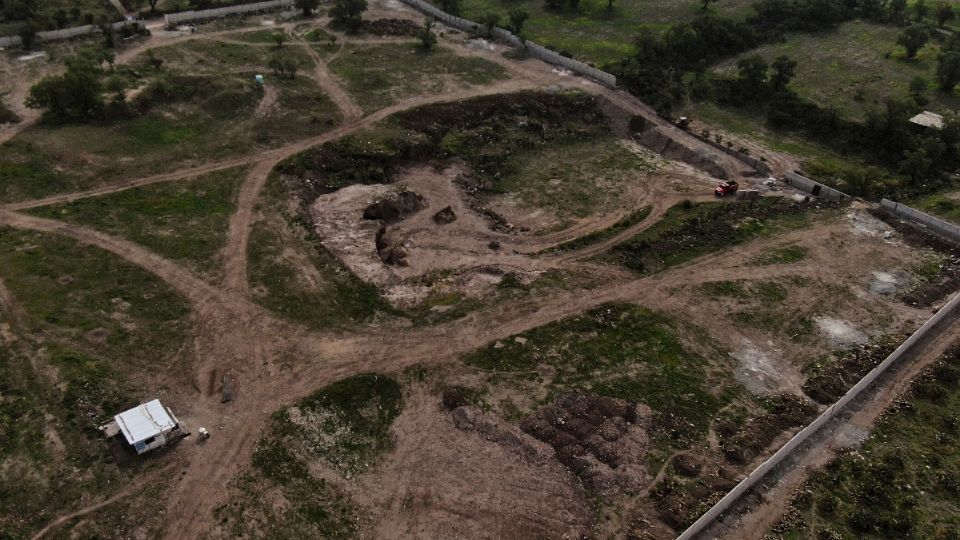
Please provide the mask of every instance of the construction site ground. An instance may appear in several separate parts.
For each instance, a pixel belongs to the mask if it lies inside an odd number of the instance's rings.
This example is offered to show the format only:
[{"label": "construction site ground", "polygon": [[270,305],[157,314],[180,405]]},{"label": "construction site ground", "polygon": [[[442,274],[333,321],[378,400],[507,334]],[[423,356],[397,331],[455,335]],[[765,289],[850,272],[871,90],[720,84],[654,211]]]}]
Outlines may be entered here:
[{"label": "construction site ground", "polygon": [[[22,121],[0,126],[0,152],[45,151],[67,183],[0,187],[0,338],[13,380],[39,390],[28,415],[44,433],[31,452],[5,451],[0,474],[37,493],[0,509],[0,531],[30,538],[92,536],[187,538],[269,537],[672,538],[825,407],[817,375],[836,368],[850,387],[860,366],[844,371],[851,354],[879,363],[885,344],[902,341],[948,299],[950,254],[882,222],[868,203],[832,204],[803,197],[674,126],[631,96],[540,62],[503,56],[507,48],[437,26],[444,62],[415,78],[390,76],[391,66],[344,62],[343,55],[380,47],[416,51],[411,37],[342,34],[327,27],[327,18],[277,22],[267,14],[224,30],[202,26],[192,33],[162,30],[120,49],[116,64],[142,66],[148,50],[166,59],[167,71],[251,79],[270,44],[242,34],[248,30],[282,30],[304,67],[295,83],[268,81],[261,95],[224,115],[231,141],[196,141],[203,152],[174,148],[172,161],[150,150],[91,151],[92,137],[41,124],[39,111],[22,106],[33,82],[60,69],[55,61],[0,60],[3,98]],[[443,158],[386,161],[385,183],[363,180],[325,190],[326,156],[347,151],[366,159],[406,136],[432,133],[428,115],[452,114],[442,104],[456,104],[456,115],[493,110],[485,121],[528,130],[534,150],[511,152],[500,191],[491,190],[475,156],[454,135],[485,133],[473,124],[442,140]],[[200,443],[194,435],[152,457],[127,463],[87,429],[99,413],[76,392],[101,395],[100,405],[161,398],[192,431],[203,426],[213,435]],[[787,494],[859,436],[840,441],[830,437],[780,476],[779,484],[721,530],[729,538],[763,538],[788,508]],[[879,391],[831,433],[866,432],[904,387],[892,385]],[[713,200],[720,175],[761,192],[760,201]],[[388,0],[372,4],[364,19],[405,19],[421,25],[422,16]],[[950,328],[903,372],[905,381],[955,342]],[[778,175],[796,168],[795,158],[742,141]],[[544,125],[583,135],[582,141],[556,140],[532,127],[540,114]],[[537,102],[584,105],[568,118],[536,107]],[[309,41],[313,27],[337,36],[335,42]],[[57,481],[69,486],[55,497],[44,495]],[[66,402],[90,417],[55,410]],[[84,125],[87,135],[118,128]]]}]

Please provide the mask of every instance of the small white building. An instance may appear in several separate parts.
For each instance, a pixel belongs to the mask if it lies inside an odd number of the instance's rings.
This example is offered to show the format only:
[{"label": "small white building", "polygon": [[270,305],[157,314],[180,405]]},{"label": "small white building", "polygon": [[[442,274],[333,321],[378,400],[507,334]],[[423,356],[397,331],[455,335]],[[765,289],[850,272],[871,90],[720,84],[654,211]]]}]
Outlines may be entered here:
[{"label": "small white building", "polygon": [[123,412],[114,417],[114,421],[101,428],[108,437],[122,433],[127,443],[135,449],[138,455],[165,445],[183,435],[180,423],[170,409],[163,406],[160,401],[156,399]]},{"label": "small white building", "polygon": [[944,126],[944,119],[942,115],[928,111],[925,111],[916,115],[909,120],[912,123],[927,128],[942,130]]}]

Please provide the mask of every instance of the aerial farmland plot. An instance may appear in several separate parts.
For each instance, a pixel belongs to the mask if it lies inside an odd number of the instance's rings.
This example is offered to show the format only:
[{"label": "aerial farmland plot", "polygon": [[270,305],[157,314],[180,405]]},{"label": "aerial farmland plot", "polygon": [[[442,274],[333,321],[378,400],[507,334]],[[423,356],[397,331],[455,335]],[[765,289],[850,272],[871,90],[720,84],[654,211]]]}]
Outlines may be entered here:
[{"label": "aerial farmland plot", "polygon": [[[11,38],[0,52],[0,538],[951,538],[957,535],[958,338],[954,297],[960,284],[960,209],[955,182],[960,146],[953,83],[960,82],[960,48],[952,6],[859,2],[562,2],[437,1],[435,6],[475,22],[464,24],[414,0],[254,3],[85,1],[60,17],[58,3],[4,1],[0,26]],[[47,32],[74,26],[90,16],[93,26],[67,41]]]}]

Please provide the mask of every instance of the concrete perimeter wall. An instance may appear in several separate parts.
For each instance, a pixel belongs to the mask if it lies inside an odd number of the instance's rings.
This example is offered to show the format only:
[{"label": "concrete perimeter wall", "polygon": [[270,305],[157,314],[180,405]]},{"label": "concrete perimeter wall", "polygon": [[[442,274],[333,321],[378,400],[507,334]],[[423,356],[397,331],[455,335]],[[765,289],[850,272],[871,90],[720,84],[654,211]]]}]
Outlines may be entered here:
[{"label": "concrete perimeter wall", "polygon": [[817,182],[796,173],[788,172],[783,177],[784,182],[799,190],[810,193],[827,200],[841,200],[850,198],[850,196],[840,191]]},{"label": "concrete perimeter wall", "polygon": [[165,24],[172,25],[194,21],[198,21],[219,18],[239,14],[244,14],[268,11],[288,7],[294,6],[296,0],[271,0],[269,1],[196,11],[187,11],[169,14],[165,15]]},{"label": "concrete perimeter wall", "polygon": [[[96,33],[100,31],[99,27],[94,25],[85,25],[81,26],[57,30],[37,32],[37,37],[40,42],[51,42],[65,40]],[[20,46],[22,42],[20,36],[5,36],[0,38],[0,47]],[[137,21],[120,21],[111,24],[113,30],[119,30],[128,26],[139,26],[141,23]]]},{"label": "concrete perimeter wall", "polygon": [[891,214],[909,221],[953,242],[960,243],[960,227],[905,205],[886,199],[882,199],[880,205],[881,209]]},{"label": "concrete perimeter wall", "polygon": [[789,440],[783,447],[751,473],[679,536],[677,540],[689,540],[695,538],[706,530],[719,517],[769,473],[773,469],[787,458],[810,437],[840,413],[874,383],[882,375],[916,347],[921,340],[939,331],[938,325],[946,319],[960,312],[960,294],[958,294],[904,342],[882,362],[865,376],[842,397],[827,409],[811,423]]},{"label": "concrete perimeter wall", "polygon": [[[495,38],[516,47],[525,47],[528,53],[532,56],[548,63],[562,67],[580,75],[593,79],[611,88],[616,86],[616,77],[610,74],[592,67],[584,63],[560,55],[533,42],[525,40],[504,29],[498,27],[494,29],[493,34]],[[448,26],[467,32],[478,32],[481,28],[481,24],[448,14],[435,6],[422,0],[401,0],[417,10],[438,20]]]},{"label": "concrete perimeter wall", "polygon": [[772,170],[766,163],[754,157],[717,142],[709,137],[705,137],[691,131],[687,132],[699,140],[743,162],[761,174],[769,176]]}]

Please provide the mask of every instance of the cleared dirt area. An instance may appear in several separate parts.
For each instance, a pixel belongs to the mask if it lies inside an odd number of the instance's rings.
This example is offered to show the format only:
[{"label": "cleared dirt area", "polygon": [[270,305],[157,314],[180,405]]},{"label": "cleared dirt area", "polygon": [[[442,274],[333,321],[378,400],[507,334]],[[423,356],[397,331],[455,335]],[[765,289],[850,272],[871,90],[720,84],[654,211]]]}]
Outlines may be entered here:
[{"label": "cleared dirt area", "polygon": [[[286,46],[307,68],[292,81],[269,80],[265,89],[245,88],[236,127],[252,146],[199,155],[157,172],[128,164],[155,154],[135,148],[118,151],[115,173],[36,187],[23,183],[0,211],[0,339],[18,352],[0,358],[0,408],[16,403],[22,424],[41,433],[39,444],[0,444],[0,469],[21,488],[34,484],[54,493],[56,467],[78,463],[61,497],[20,502],[0,493],[0,534],[184,538],[361,537],[672,538],[861,374],[892,342],[915,329],[948,294],[948,251],[879,220],[866,205],[795,201],[785,186],[755,201],[713,200],[712,189],[724,177],[757,188],[765,178],[658,117],[631,96],[570,76],[534,60],[511,60],[452,31],[441,36],[443,66],[482,66],[446,78],[422,67],[429,56],[414,59],[365,87],[363,66],[344,64],[343,53],[374,50],[403,62],[412,45],[400,38],[338,33],[320,19],[271,25],[292,37]],[[112,408],[160,396],[188,426],[213,433],[202,445],[192,437],[138,465],[114,463],[92,427]],[[177,70],[248,76],[271,45],[260,32],[224,37],[234,28],[173,37],[159,33],[118,54],[118,64],[140,62],[154,48]],[[27,115],[8,132],[12,151],[23,152],[39,133],[77,135],[78,126],[48,126]],[[384,3],[364,17],[412,21],[371,23],[381,34],[421,24],[420,15]],[[753,146],[779,174],[792,166],[790,159]],[[168,237],[194,239],[201,248],[186,253]],[[90,124],[83,133],[128,129]],[[201,224],[189,213],[217,211]],[[24,426],[13,442],[34,440]],[[118,526],[148,516],[140,529]],[[40,161],[62,168],[54,153]],[[744,528],[760,532],[769,519]],[[29,520],[16,511],[29,502]]]}]

